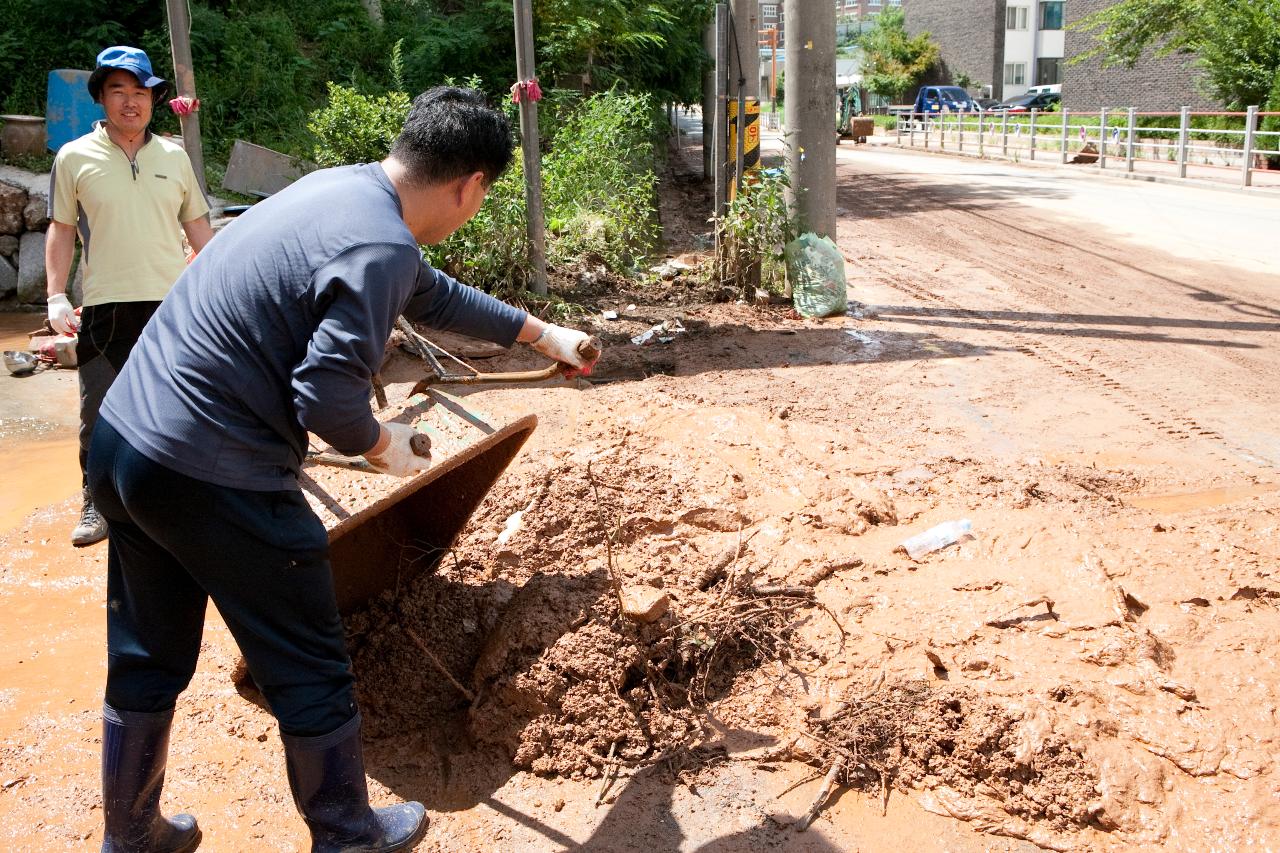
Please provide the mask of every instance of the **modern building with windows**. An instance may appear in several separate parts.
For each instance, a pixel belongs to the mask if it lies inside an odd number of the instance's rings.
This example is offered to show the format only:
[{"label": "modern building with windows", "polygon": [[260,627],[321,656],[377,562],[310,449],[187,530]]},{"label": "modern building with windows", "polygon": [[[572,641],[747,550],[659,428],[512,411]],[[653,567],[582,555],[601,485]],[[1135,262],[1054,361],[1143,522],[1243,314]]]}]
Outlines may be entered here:
[{"label": "modern building with windows", "polygon": [[1002,84],[1000,97],[1007,99],[1023,94],[1029,87],[1061,83],[1065,51],[1065,0],[1007,0],[1004,11],[1005,23],[1003,58],[1001,73]]}]

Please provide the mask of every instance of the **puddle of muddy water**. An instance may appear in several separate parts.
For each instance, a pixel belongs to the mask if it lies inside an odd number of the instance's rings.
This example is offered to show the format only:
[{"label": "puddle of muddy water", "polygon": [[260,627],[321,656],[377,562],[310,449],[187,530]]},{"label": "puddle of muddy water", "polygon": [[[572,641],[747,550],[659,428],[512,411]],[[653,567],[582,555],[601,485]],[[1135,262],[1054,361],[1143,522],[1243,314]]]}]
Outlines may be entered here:
[{"label": "puddle of muddy water", "polygon": [[24,350],[28,348],[29,337],[28,333],[40,327],[44,318],[38,313],[16,313],[0,314],[0,350]]},{"label": "puddle of muddy water", "polygon": [[1280,484],[1258,484],[1245,486],[1237,486],[1185,493],[1146,496],[1134,498],[1129,501],[1135,507],[1163,513],[1178,513],[1208,508],[1231,503],[1266,494],[1280,488]]},{"label": "puddle of muddy water", "polygon": [[4,471],[6,485],[0,492],[0,533],[6,533],[15,527],[32,512],[43,506],[60,501],[75,493],[80,488],[81,476],[78,460],[78,440],[73,437],[0,445],[0,470]]}]

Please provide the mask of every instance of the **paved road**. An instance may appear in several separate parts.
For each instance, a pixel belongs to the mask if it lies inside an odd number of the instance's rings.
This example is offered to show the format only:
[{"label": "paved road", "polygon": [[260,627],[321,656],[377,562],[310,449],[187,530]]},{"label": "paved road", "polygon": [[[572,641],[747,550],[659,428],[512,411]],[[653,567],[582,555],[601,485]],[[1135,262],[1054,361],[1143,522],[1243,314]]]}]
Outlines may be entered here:
[{"label": "paved road", "polygon": [[1209,190],[1194,187],[1097,177],[1087,173],[1076,175],[1060,169],[1027,166],[948,155],[918,154],[880,146],[855,146],[845,143],[838,147],[838,160],[842,167],[864,168],[875,173],[928,180],[935,187],[947,187],[948,194],[967,207],[999,206],[1006,209],[1010,226],[1019,225],[1018,205],[1100,229],[1107,242],[1130,243],[1192,260],[1213,262],[1280,276],[1280,195]]},{"label": "paved road", "polygon": [[992,354],[993,358],[955,359],[937,401],[951,423],[968,423],[975,452],[993,446],[1011,451],[1121,450],[1131,458],[1185,459],[1190,467],[1240,480],[1275,477],[1280,461],[1280,290],[1280,201],[1213,190],[1082,177],[999,164],[874,148],[841,146],[838,165],[839,240],[850,264],[852,297],[871,307],[862,333],[874,335],[930,334],[928,346],[943,353]]}]

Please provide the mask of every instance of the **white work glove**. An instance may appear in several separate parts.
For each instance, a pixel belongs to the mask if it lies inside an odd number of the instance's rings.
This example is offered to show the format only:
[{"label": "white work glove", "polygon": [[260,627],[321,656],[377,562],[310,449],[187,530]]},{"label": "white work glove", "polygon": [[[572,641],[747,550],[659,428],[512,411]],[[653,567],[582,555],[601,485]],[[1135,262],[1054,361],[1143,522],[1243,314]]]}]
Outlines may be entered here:
[{"label": "white work glove", "polygon": [[589,340],[590,336],[580,331],[549,324],[538,338],[530,343],[531,347],[540,353],[588,375],[597,358],[587,361],[579,351],[579,346]]},{"label": "white work glove", "polygon": [[390,436],[387,447],[378,455],[367,453],[363,456],[371,466],[379,472],[401,477],[413,476],[427,470],[430,466],[430,459],[416,454],[411,445],[414,436],[419,433],[411,425],[395,423],[385,423],[380,425],[382,430]]},{"label": "white work glove", "polygon": [[60,334],[70,335],[78,333],[80,320],[65,293],[59,293],[48,297],[47,303],[48,311],[48,319],[51,327]]}]

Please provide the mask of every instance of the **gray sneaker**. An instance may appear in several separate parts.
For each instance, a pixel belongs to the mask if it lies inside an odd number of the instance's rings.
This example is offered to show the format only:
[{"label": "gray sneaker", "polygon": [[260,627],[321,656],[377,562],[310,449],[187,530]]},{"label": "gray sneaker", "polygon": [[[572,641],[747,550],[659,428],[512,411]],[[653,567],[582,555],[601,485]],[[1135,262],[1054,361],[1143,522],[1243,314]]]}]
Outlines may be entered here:
[{"label": "gray sneaker", "polygon": [[88,546],[102,541],[107,537],[108,531],[106,520],[98,513],[87,490],[84,493],[83,504],[79,522],[72,532],[71,539],[73,546],[80,547]]}]

